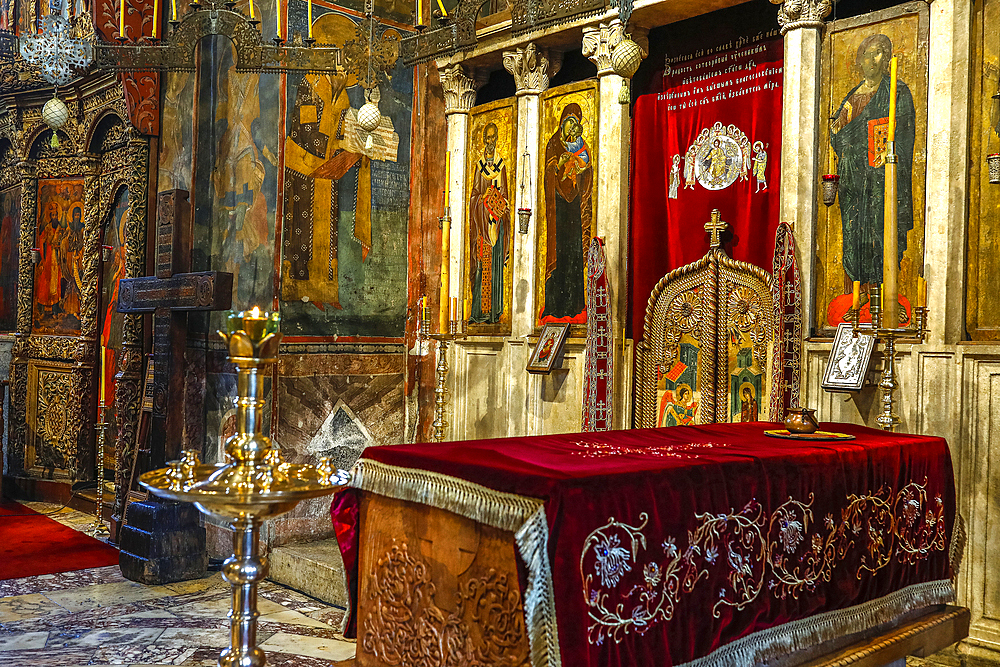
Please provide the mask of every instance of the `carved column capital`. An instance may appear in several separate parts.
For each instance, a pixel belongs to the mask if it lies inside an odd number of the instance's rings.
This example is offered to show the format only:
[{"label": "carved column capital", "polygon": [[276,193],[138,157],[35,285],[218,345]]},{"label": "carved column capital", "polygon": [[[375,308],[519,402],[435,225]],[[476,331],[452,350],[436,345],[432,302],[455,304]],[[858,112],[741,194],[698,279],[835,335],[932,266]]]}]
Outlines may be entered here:
[{"label": "carved column capital", "polygon": [[475,105],[476,93],[481,84],[476,81],[474,77],[468,76],[462,66],[458,64],[444,67],[439,70],[442,87],[444,92],[445,110],[445,116],[456,113],[465,114]]},{"label": "carved column capital", "polygon": [[821,28],[824,24],[824,20],[831,12],[833,3],[837,0],[769,0],[774,4],[781,5],[778,15],[778,21],[782,35],[791,30],[802,28]]},{"label": "carved column capital", "polygon": [[556,63],[550,62],[547,50],[538,50],[534,43],[528,43],[526,47],[503,52],[503,65],[514,77],[517,90],[517,96],[526,95],[538,95],[549,88],[549,78],[557,72],[561,63],[561,53],[556,59]]},{"label": "carved column capital", "polygon": [[624,38],[624,25],[620,19],[616,18],[608,23],[601,23],[597,26],[583,28],[582,54],[587,57],[597,66],[599,77],[614,73],[611,62],[611,55],[614,49]]}]

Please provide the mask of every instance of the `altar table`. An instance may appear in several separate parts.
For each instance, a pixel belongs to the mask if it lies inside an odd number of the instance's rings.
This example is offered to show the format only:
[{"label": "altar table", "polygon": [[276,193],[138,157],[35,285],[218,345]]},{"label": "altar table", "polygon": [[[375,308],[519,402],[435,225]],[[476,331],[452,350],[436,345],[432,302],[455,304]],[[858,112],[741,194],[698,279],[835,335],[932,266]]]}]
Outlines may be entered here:
[{"label": "altar table", "polygon": [[815,442],[772,439],[762,432],[780,425],[756,422],[367,448],[355,467],[349,489],[337,494],[331,512],[346,567],[351,604],[347,636],[358,636],[357,665],[515,665],[583,667],[600,665],[715,666],[753,665],[901,619],[953,599],[951,537],[956,515],[954,479],[948,446],[942,438],[888,433],[850,424],[822,424],[821,428],[856,435],[855,441]]}]

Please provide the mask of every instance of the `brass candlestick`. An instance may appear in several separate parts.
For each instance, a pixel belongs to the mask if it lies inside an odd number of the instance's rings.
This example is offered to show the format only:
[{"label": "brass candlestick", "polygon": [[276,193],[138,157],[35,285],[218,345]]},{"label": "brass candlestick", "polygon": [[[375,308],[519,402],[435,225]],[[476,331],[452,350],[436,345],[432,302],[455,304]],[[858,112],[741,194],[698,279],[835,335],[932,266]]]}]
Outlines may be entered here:
[{"label": "brass candlestick", "polygon": [[466,338],[467,334],[464,330],[464,322],[459,320],[449,320],[447,332],[429,334],[428,337],[439,342],[435,394],[435,403],[434,420],[432,424],[434,431],[433,439],[437,442],[442,442],[444,438],[444,431],[449,425],[445,418],[445,412],[447,404],[447,378],[449,370],[447,358],[448,347],[450,342]]},{"label": "brass candlestick", "polygon": [[262,432],[263,384],[266,367],[277,361],[278,347],[282,334],[278,331],[279,315],[260,312],[256,307],[252,312],[229,314],[226,332],[218,332],[226,342],[230,359],[237,366],[236,433],[225,442],[226,463],[222,465],[203,465],[194,450],[184,450],[182,460],[169,462],[168,467],[143,474],[139,482],[152,492],[168,499],[194,503],[200,511],[228,523],[233,531],[233,555],[223,563],[223,576],[232,585],[231,626],[230,645],[220,653],[218,667],[263,667],[266,662],[264,653],[257,645],[257,584],[268,575],[268,561],[258,553],[259,530],[262,522],[292,510],[301,500],[331,494],[346,484],[348,473],[337,470],[325,456],[317,466],[284,463],[276,444]]},{"label": "brass candlestick", "polygon": [[104,459],[104,448],[108,424],[106,419],[107,409],[102,399],[99,405],[99,415],[97,447],[97,495],[95,519],[91,527],[93,537],[108,537],[110,533],[103,520],[103,508],[104,474],[105,470]]},{"label": "brass candlestick", "polygon": [[875,420],[881,429],[892,432],[900,423],[900,419],[895,410],[894,393],[898,386],[895,367],[896,343],[897,339],[915,339],[923,343],[927,333],[927,308],[923,306],[913,307],[912,326],[908,327],[890,326],[884,326],[883,318],[884,314],[881,308],[881,289],[873,285],[869,289],[869,306],[871,314],[871,323],[867,325],[859,324],[857,315],[853,318],[852,327],[856,335],[862,333],[872,335],[883,345],[883,362],[881,375],[878,383],[882,411]]}]

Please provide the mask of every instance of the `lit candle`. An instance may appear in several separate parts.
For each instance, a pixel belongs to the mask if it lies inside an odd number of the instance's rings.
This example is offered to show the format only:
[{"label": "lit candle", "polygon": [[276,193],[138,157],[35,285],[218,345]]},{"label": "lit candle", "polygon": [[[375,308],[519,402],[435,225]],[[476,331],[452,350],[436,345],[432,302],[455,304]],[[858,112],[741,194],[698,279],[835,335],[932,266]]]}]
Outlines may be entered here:
[{"label": "lit candle", "polygon": [[126,11],[125,4],[125,0],[121,0],[120,13],[119,34],[120,38],[125,39],[125,15]]},{"label": "lit candle", "polygon": [[855,312],[859,312],[860,300],[860,281],[853,281],[853,288],[852,307]]},{"label": "lit candle", "polygon": [[890,84],[889,101],[887,141],[894,143],[896,126],[896,106],[897,84],[897,69],[898,59],[894,56],[890,62]]},{"label": "lit candle", "polygon": [[159,0],[154,0],[153,5],[152,37],[156,39],[158,35],[158,23],[160,11],[159,10]]},{"label": "lit candle", "polygon": [[450,151],[446,153],[446,160],[445,181],[444,204],[445,209],[447,209],[449,205],[450,177]]},{"label": "lit candle", "polygon": [[311,39],[313,38],[313,29],[312,27],[313,19],[312,0],[307,0],[307,14],[308,34],[308,38]]},{"label": "lit candle", "polygon": [[106,405],[106,388],[107,366],[107,351],[102,342],[101,348],[100,381],[100,387],[99,402],[102,407]]},{"label": "lit candle", "polygon": [[450,293],[449,278],[450,219],[445,215],[442,219],[441,260],[441,277],[440,292],[439,315],[439,325],[441,333],[447,333],[448,329],[448,306]]},{"label": "lit candle", "polygon": [[898,304],[898,270],[899,266],[898,247],[898,211],[897,188],[897,166],[895,162],[894,142],[896,123],[897,58],[893,57],[890,63],[889,111],[884,184],[883,271],[883,321],[889,329],[899,327]]}]

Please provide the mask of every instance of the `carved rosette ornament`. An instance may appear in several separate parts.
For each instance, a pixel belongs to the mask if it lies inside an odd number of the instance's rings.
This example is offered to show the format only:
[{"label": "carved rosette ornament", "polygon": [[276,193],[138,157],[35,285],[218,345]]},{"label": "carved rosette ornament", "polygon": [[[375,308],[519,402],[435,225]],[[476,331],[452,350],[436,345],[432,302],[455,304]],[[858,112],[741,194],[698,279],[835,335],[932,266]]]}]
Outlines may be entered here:
[{"label": "carved rosette ornament", "polygon": [[824,20],[831,12],[834,0],[775,0],[771,0],[772,4],[782,5],[778,13],[778,21],[782,35],[791,30],[802,28],[821,28],[824,24]]},{"label": "carved rosette ornament", "polygon": [[467,114],[475,103],[476,92],[480,86],[474,78],[467,75],[462,65],[453,65],[440,69],[440,79],[444,93],[445,109],[445,114]]},{"label": "carved rosette ornament", "polygon": [[537,49],[534,43],[529,43],[526,47],[503,52],[503,64],[506,70],[514,76],[518,96],[527,95],[539,95],[549,88],[549,78],[557,73],[561,64],[561,53],[557,53],[551,62],[546,51]]}]

